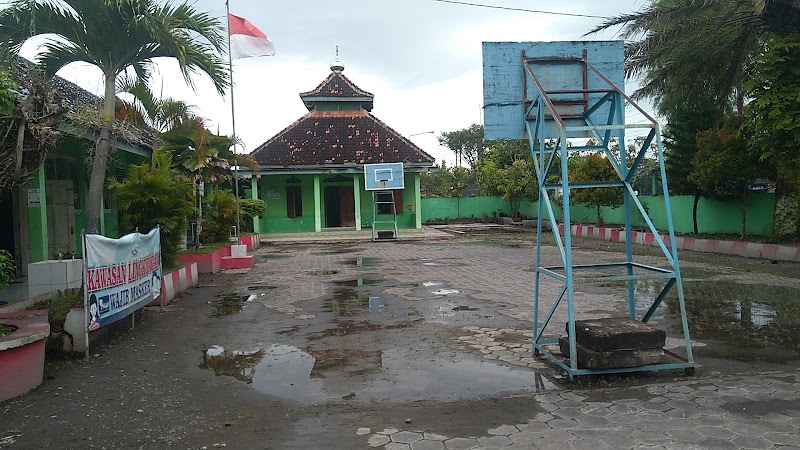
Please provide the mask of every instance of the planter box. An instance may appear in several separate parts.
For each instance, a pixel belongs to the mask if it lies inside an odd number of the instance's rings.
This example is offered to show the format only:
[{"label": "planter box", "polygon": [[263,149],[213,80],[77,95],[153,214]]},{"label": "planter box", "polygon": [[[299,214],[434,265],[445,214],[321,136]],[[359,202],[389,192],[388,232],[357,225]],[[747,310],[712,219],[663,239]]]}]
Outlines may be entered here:
[{"label": "planter box", "polygon": [[16,326],[17,330],[7,336],[0,338],[0,402],[25,394],[42,383],[43,377],[45,350],[45,342],[50,333],[47,310],[35,310],[0,314],[0,323]]},{"label": "planter box", "polygon": [[252,255],[248,256],[242,251],[255,249],[260,243],[260,238],[258,234],[241,238],[242,244],[238,245],[225,245],[213,252],[201,254],[183,254],[178,256],[178,261],[189,263],[197,263],[197,273],[216,273],[223,269],[231,269],[248,268],[253,267],[255,263],[255,259]]},{"label": "planter box", "polygon": [[184,263],[195,263],[197,268],[197,273],[217,273],[222,267],[221,260],[223,256],[229,256],[225,254],[226,246],[211,253],[197,254],[182,254],[178,256],[178,260]]}]

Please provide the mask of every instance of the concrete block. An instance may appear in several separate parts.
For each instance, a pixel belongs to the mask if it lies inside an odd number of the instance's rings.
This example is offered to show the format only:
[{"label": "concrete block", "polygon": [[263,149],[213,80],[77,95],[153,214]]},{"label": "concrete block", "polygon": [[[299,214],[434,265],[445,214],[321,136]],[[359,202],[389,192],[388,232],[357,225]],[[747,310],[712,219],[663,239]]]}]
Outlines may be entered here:
[{"label": "concrete block", "polygon": [[[652,349],[622,350],[614,351],[598,352],[590,349],[576,342],[576,350],[579,369],[604,369],[627,368],[664,363],[665,359],[662,348]],[[567,337],[564,336],[559,339],[559,345],[561,352],[564,356],[569,357],[569,342]]]},{"label": "concrete block", "polygon": [[231,248],[231,255],[229,256],[233,257],[238,258],[247,256],[247,245],[232,245]]},{"label": "concrete block", "polygon": [[377,234],[377,239],[393,239],[395,238],[394,233],[394,231],[378,231]]},{"label": "concrete block", "polygon": [[600,352],[623,350],[631,350],[661,348],[665,345],[666,335],[665,331],[656,328],[649,324],[624,317],[608,318],[575,321],[576,341],[588,349]]}]

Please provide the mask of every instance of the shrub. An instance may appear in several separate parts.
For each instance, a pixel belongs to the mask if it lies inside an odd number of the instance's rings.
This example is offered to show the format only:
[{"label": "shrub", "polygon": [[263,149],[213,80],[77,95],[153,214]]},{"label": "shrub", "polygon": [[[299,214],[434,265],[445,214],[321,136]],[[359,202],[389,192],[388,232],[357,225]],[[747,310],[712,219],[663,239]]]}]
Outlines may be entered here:
[{"label": "shrub", "polygon": [[239,203],[240,209],[240,220],[242,228],[242,231],[253,231],[253,227],[252,218],[263,215],[266,209],[266,201],[259,199],[241,199]]},{"label": "shrub", "polygon": [[15,266],[13,257],[7,250],[0,249],[0,291],[6,288],[8,284],[12,279],[15,273]]},{"label": "shrub", "polygon": [[236,225],[236,202],[234,196],[228,191],[214,190],[205,203],[203,204],[203,230],[201,234],[201,241],[206,242],[228,241],[232,227]]},{"label": "shrub", "polygon": [[151,169],[150,164],[131,165],[128,176],[124,182],[112,181],[108,187],[117,193],[121,229],[133,230],[138,227],[140,232],[146,233],[156,226],[160,226],[162,265],[171,267],[176,259],[182,237],[185,235],[188,218],[194,213],[193,198],[195,185],[170,166],[172,162],[171,157],[157,150],[154,154],[154,165]]}]

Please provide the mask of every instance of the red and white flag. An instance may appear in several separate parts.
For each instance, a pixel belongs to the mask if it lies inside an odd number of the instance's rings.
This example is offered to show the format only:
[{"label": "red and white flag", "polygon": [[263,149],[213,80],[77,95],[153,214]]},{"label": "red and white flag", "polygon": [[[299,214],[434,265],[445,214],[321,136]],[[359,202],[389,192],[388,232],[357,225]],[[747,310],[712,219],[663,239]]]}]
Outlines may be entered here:
[{"label": "red and white flag", "polygon": [[249,21],[241,17],[229,13],[228,18],[229,32],[231,41],[230,50],[232,59],[263,56],[272,56],[276,54],[272,41],[260,30]]}]

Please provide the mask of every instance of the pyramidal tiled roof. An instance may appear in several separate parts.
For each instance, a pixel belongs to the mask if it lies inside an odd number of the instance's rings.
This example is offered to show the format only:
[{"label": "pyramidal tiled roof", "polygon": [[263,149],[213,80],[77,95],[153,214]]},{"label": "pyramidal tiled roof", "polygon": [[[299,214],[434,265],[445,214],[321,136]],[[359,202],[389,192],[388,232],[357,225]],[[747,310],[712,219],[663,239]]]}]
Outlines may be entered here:
[{"label": "pyramidal tiled roof", "polygon": [[362,108],[355,111],[319,111],[313,110],[261,145],[251,153],[261,167],[267,169],[271,168],[311,166],[353,166],[367,164],[401,162],[411,166],[430,167],[436,162],[433,157]]},{"label": "pyramidal tiled roof", "polygon": [[361,98],[365,97],[374,98],[374,94],[361,89],[357,86],[339,71],[332,71],[330,75],[324,80],[313,90],[306,92],[300,93],[300,97],[304,99],[307,97],[330,97],[353,98]]},{"label": "pyramidal tiled roof", "polygon": [[[250,155],[265,169],[279,169],[353,167],[366,164],[402,162],[410,166],[431,167],[435,164],[434,158],[371,114],[373,94],[358,87],[342,74],[343,67],[338,61],[331,67],[332,73],[312,91],[301,93],[301,98],[310,112],[255,149]],[[326,107],[319,110],[317,103]]]}]

